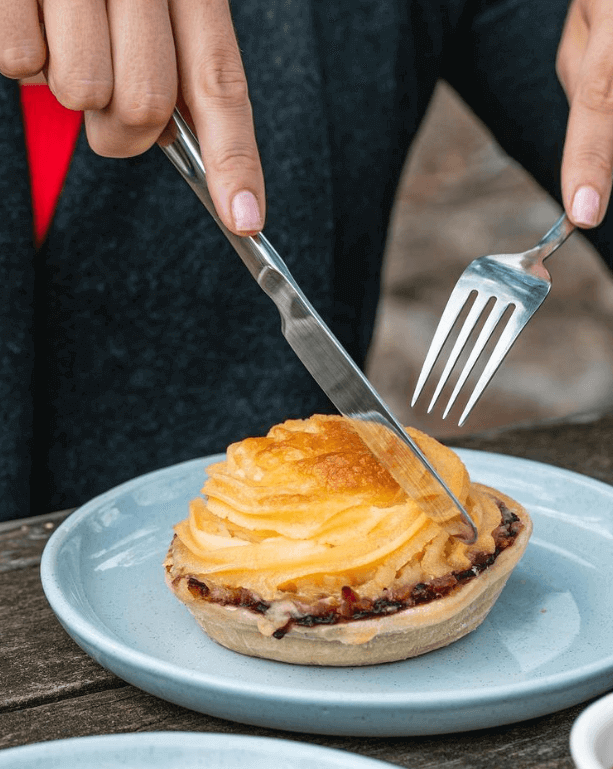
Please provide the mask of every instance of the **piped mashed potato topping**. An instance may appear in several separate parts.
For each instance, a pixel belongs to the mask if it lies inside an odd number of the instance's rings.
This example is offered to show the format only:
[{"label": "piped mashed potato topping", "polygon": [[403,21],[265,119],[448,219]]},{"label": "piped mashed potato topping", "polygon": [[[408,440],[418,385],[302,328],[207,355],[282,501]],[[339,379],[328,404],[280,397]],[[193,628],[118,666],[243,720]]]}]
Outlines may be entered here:
[{"label": "piped mashed potato topping", "polygon": [[376,598],[382,591],[423,582],[472,567],[473,555],[494,553],[495,545],[492,532],[501,522],[501,512],[495,500],[472,482],[460,458],[450,449],[415,429],[407,428],[410,435],[444,479],[477,524],[479,535],[475,544],[468,545],[453,536],[464,529],[450,501],[450,517],[441,525],[427,515],[439,488],[424,475],[421,494],[410,499],[364,445],[346,418],[316,415],[306,420],[290,420],[271,429],[266,437],[248,438],[229,447],[226,460],[209,466],[202,496],[191,501],[188,518],[175,527],[176,535],[186,551],[182,570],[206,582],[227,587],[248,589],[266,601],[290,599],[314,600],[324,595],[338,595],[347,585],[366,598]]}]

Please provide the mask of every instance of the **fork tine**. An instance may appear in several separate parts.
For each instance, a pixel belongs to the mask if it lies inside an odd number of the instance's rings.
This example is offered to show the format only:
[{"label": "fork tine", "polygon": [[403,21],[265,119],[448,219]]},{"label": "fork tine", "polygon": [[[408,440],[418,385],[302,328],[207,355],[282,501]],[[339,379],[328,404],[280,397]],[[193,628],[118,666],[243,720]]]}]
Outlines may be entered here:
[{"label": "fork tine", "polygon": [[509,306],[507,302],[497,298],[495,303],[482,329],[461,373],[457,381],[451,396],[442,416],[443,420],[446,417],[453,405],[461,389],[472,370],[507,307]]},{"label": "fork tine", "polygon": [[472,291],[463,288],[457,283],[454,288],[449,298],[433,337],[420,373],[411,402],[411,407],[414,406],[429,376],[458,316],[465,304]]},{"label": "fork tine", "polygon": [[475,300],[463,324],[440,378],[427,410],[427,414],[431,412],[440,394],[448,379],[451,372],[479,318],[483,312],[489,300],[488,296],[483,294],[477,293]]},{"label": "fork tine", "polygon": [[493,351],[465,407],[458,423],[461,427],[474,406],[517,338],[538,307],[524,308],[521,312],[517,306],[510,318]]}]

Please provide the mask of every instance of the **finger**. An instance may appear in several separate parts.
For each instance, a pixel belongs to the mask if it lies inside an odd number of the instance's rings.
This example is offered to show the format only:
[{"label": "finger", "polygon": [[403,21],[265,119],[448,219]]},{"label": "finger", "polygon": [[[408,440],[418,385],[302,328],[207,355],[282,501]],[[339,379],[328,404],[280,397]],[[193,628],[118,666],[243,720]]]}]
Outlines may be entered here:
[{"label": "finger", "polygon": [[50,88],[60,103],[72,110],[102,109],[110,102],[113,88],[113,74],[107,16],[104,0],[44,0],[44,20],[49,49],[49,59],[47,71],[47,78]]},{"label": "finger", "polygon": [[611,190],[611,178],[613,171],[613,12],[605,11],[591,20],[589,41],[582,61],[572,99],[562,165],[562,188],[565,207],[572,221],[579,227],[593,227],[601,222],[607,207]]},{"label": "finger", "polygon": [[195,125],[207,174],[207,182],[218,214],[228,229],[240,235],[255,234],[263,228],[265,208],[264,179],[257,147],[251,107],[248,95],[247,82],[235,36],[227,0],[171,0],[170,5],[177,50],[177,56],[182,93]]},{"label": "finger", "polygon": [[106,110],[86,112],[86,128],[90,145],[99,154],[111,157],[128,157],[142,153],[153,145],[170,119],[176,101],[177,87],[176,59],[167,0],[107,0],[114,81],[112,98]]},{"label": "finger", "polygon": [[12,79],[19,79],[33,76],[39,73],[45,64],[47,53],[40,25],[38,13],[38,5],[36,0],[0,0],[0,73]]},{"label": "finger", "polygon": [[581,64],[586,50],[589,37],[589,28],[580,3],[576,1],[570,6],[558,49],[556,63],[557,75],[569,101],[572,101],[581,68]]}]

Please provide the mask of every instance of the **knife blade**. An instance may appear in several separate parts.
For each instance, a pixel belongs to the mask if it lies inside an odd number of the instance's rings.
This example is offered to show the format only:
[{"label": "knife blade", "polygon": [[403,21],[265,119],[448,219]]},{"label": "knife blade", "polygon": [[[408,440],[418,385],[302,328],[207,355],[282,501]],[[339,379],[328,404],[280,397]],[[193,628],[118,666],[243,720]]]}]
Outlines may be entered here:
[{"label": "knife blade", "polygon": [[285,263],[263,234],[250,237],[240,237],[229,231],[218,217],[206,183],[206,176],[197,139],[179,112],[175,110],[171,120],[159,139],[158,144],[213,217],[261,288],[274,302],[280,314],[282,333],[301,361],[341,414],[350,420],[351,425],[372,453],[410,497],[428,497],[428,517],[443,524],[460,514],[468,530],[453,530],[452,534],[471,544],[477,539],[477,528],[470,516],[446,482],[432,465],[414,440],[410,436],[339,342],[300,289]]}]

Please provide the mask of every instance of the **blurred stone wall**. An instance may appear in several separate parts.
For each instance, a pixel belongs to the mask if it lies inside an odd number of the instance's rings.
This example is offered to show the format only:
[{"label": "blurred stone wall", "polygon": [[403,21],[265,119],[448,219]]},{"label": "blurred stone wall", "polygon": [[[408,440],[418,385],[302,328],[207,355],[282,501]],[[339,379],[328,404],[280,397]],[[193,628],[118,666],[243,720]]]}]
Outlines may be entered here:
[{"label": "blurred stone wall", "polygon": [[471,379],[445,421],[440,418],[451,388],[447,386],[430,416],[426,412],[439,368],[413,410],[409,407],[412,393],[432,336],[452,288],[465,266],[474,258],[489,253],[519,252],[535,245],[560,215],[560,209],[519,166],[504,155],[483,127],[447,85],[439,85],[425,123],[409,157],[397,197],[386,255],[383,292],[375,338],[368,362],[368,373],[376,388],[403,421],[442,438],[512,424],[561,417],[613,404],[613,278],[588,243],[577,232],[546,262],[553,281],[551,293],[520,336],[462,429],[456,424],[475,379]]}]

